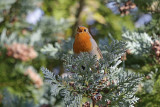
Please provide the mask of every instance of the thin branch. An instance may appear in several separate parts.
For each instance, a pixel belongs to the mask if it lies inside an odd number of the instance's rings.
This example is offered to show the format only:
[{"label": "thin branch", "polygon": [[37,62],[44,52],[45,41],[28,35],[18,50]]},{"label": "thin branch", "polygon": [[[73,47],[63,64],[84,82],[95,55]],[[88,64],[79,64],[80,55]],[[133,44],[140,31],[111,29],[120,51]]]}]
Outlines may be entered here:
[{"label": "thin branch", "polygon": [[80,15],[82,11],[85,4],[85,0],[79,0],[79,8],[78,8],[75,16],[76,20],[73,26],[72,27],[72,36],[73,38],[76,32],[76,29],[79,23],[79,21]]}]

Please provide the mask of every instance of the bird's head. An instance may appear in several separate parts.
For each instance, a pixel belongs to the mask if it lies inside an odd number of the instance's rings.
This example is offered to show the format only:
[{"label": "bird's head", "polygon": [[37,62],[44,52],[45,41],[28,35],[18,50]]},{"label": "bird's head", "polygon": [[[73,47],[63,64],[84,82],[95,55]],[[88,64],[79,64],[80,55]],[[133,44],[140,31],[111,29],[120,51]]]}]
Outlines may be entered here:
[{"label": "bird's head", "polygon": [[78,26],[77,33],[81,33],[88,32],[88,29],[86,27],[82,26]]}]

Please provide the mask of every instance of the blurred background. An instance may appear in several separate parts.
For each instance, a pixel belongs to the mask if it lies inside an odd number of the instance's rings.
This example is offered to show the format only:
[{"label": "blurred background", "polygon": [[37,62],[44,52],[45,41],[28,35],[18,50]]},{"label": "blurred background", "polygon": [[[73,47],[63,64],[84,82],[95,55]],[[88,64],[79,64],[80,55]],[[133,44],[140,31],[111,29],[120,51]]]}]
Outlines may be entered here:
[{"label": "blurred background", "polygon": [[50,93],[50,86],[45,83],[43,79],[43,75],[40,69],[43,66],[54,72],[56,75],[64,73],[62,60],[61,59],[62,55],[66,53],[72,53],[72,46],[77,27],[80,25],[87,27],[92,36],[98,43],[100,39],[108,38],[111,42],[111,38],[118,40],[124,40],[122,36],[126,31],[142,33],[147,33],[152,38],[156,35],[157,44],[152,43],[152,47],[157,46],[153,52],[154,54],[149,53],[142,55],[137,55],[131,54],[128,50],[122,59],[125,63],[125,68],[135,72],[143,73],[146,77],[143,82],[139,87],[137,95],[140,99],[138,103],[134,106],[141,107],[158,107],[160,104],[160,78],[159,74],[160,62],[159,57],[160,53],[159,49],[160,23],[160,0],[0,0],[0,106],[7,107],[53,107],[58,106],[60,107],[64,106],[59,96],[53,97]]}]

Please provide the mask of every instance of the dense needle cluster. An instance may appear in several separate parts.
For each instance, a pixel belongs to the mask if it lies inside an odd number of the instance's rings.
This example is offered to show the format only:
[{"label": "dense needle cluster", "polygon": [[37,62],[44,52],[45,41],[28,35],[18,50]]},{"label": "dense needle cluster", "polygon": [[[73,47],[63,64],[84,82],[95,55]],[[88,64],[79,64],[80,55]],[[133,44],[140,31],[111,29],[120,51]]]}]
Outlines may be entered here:
[{"label": "dense needle cluster", "polygon": [[[104,45],[101,45],[100,47],[102,51],[104,60],[101,60],[97,61],[96,57],[92,56],[87,53],[82,53],[78,56],[70,55],[67,54],[62,57],[65,71],[68,75],[64,76],[59,75],[55,75],[51,72],[48,70],[44,68],[40,69],[43,71],[45,79],[52,86],[51,91],[54,96],[60,95],[64,98],[63,100],[64,104],[70,107],[74,107],[82,104],[83,107],[89,107],[90,103],[95,107],[96,105],[100,107],[113,106],[121,104],[130,105],[134,105],[138,98],[134,95],[136,91],[137,87],[139,83],[142,79],[141,75],[130,72],[124,71],[120,68],[118,68],[119,64],[123,61],[119,60],[124,53],[125,51],[125,46],[126,44],[122,42],[114,41],[110,44],[112,45],[106,44],[106,39],[99,42]],[[81,101],[83,97],[86,97],[88,101],[86,102],[81,102]],[[84,68],[86,69],[82,69],[82,66],[86,67]],[[97,62],[99,66],[97,67]]]}]

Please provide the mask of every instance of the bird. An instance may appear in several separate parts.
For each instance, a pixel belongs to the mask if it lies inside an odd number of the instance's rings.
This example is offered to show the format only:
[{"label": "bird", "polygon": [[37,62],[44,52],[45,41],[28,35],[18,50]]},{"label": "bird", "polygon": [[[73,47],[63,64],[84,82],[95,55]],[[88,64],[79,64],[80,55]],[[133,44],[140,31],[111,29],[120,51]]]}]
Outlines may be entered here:
[{"label": "bird", "polygon": [[99,59],[103,58],[101,51],[98,46],[96,42],[91,35],[86,27],[82,26],[78,26],[76,36],[75,34],[75,39],[73,44],[73,48],[74,54],[78,54],[77,55],[81,53],[82,52],[86,52],[93,56],[95,56],[95,54],[98,61]]}]

